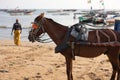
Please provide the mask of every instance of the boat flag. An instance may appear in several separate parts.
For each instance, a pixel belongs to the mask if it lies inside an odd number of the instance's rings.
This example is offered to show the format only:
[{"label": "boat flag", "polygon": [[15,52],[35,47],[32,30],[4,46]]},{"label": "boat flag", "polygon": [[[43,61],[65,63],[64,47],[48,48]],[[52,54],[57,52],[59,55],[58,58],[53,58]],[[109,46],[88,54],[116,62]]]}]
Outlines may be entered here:
[{"label": "boat flag", "polygon": [[102,0],[100,0],[101,5],[104,6],[104,1]]}]

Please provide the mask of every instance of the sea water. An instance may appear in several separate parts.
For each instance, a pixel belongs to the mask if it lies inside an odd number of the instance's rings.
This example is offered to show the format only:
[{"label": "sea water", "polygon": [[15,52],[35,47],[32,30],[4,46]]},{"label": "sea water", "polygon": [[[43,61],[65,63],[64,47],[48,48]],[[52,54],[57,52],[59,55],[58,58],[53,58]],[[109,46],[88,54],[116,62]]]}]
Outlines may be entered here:
[{"label": "sea water", "polygon": [[78,19],[73,19],[74,13],[72,12],[66,12],[65,14],[61,15],[61,12],[53,13],[47,13],[48,10],[43,10],[45,9],[39,10],[41,9],[37,10],[30,15],[12,15],[12,16],[8,13],[1,11],[0,12],[0,39],[13,39],[13,35],[11,35],[11,33],[13,25],[14,24],[16,19],[19,19],[20,24],[21,23],[23,30],[22,29],[21,39],[26,41],[27,39],[28,41],[28,37],[31,25],[31,22],[33,22],[35,18],[43,12],[45,13],[45,17],[53,19],[54,21],[61,24],[66,26],[70,26],[78,22]]}]

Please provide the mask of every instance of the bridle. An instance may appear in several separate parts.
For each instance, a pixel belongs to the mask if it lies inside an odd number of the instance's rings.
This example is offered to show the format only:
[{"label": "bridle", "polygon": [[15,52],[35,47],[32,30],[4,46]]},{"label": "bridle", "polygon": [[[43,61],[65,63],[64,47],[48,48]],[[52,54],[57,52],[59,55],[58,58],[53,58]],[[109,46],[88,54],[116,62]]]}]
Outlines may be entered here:
[{"label": "bridle", "polygon": [[[31,29],[30,34],[32,35],[33,39],[41,43],[46,43],[51,42],[53,41],[47,41],[51,38],[42,39],[43,37],[44,35],[45,37],[45,32],[46,34],[43,24],[44,24],[46,19],[44,18],[42,18],[39,22],[35,21],[31,23],[34,24],[35,24],[39,27],[35,29],[33,28]],[[39,36],[37,36],[37,33],[40,31],[38,30],[42,30],[42,34]]]}]

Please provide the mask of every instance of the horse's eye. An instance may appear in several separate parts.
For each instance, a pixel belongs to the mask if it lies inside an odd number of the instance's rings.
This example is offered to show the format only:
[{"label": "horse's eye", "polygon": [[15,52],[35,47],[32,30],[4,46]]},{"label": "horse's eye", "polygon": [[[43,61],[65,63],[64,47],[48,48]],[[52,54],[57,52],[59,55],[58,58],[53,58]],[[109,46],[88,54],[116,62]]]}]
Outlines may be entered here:
[{"label": "horse's eye", "polygon": [[32,27],[32,28],[37,29],[38,28],[37,24],[33,24]]}]

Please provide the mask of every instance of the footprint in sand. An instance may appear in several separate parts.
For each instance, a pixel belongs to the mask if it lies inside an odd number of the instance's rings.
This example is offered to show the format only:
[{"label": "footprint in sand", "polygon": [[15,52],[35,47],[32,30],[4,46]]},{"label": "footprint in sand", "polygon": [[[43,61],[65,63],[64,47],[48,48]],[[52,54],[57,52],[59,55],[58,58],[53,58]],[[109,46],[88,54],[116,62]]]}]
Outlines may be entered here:
[{"label": "footprint in sand", "polygon": [[91,79],[92,80],[103,80],[98,77],[97,76],[95,73],[91,72],[92,73],[88,73],[88,75]]}]

